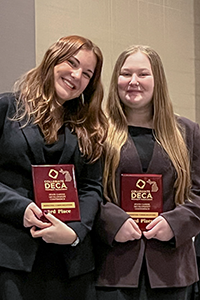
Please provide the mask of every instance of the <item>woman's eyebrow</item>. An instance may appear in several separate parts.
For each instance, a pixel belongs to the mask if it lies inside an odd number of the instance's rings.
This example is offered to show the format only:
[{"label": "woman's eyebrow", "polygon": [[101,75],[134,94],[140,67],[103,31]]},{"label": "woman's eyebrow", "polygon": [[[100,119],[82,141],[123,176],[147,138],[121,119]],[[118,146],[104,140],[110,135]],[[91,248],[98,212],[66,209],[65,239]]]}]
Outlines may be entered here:
[{"label": "woman's eyebrow", "polygon": [[[80,62],[76,57],[72,56],[77,62],[80,66]],[[93,74],[94,74],[94,71],[90,70],[92,69],[87,69],[87,71]]]}]

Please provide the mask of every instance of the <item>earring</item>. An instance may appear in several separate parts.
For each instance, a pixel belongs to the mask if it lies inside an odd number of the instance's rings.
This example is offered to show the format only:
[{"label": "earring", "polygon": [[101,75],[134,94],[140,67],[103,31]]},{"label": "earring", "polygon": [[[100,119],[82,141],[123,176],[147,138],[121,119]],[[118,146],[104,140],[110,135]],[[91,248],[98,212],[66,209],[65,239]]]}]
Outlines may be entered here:
[{"label": "earring", "polygon": [[83,107],[85,104],[84,94],[82,92],[81,96],[81,100]]},{"label": "earring", "polygon": [[137,82],[136,85],[139,86],[139,82]]}]

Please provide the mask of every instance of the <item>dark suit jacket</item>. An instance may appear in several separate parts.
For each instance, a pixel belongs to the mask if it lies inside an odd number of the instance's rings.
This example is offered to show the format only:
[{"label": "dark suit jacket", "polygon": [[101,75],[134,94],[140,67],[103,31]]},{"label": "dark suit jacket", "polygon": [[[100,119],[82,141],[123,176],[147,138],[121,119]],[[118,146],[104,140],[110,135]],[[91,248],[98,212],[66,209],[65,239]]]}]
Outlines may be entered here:
[{"label": "dark suit jacket", "polygon": [[[97,221],[96,231],[102,240],[97,246],[97,285],[102,286],[134,287],[138,286],[140,272],[143,260],[145,258],[151,287],[176,287],[187,286],[198,280],[195,252],[192,237],[197,235],[200,231],[200,130],[197,124],[185,118],[179,118],[179,121],[185,129],[186,133],[186,139],[191,159],[192,192],[191,201],[185,198],[185,205],[180,205],[175,207],[174,200],[175,191],[173,187],[176,177],[176,173],[174,168],[166,153],[159,144],[155,142],[153,154],[147,172],[148,173],[162,174],[163,178],[163,207],[164,211],[162,215],[167,221],[172,229],[175,236],[175,242],[162,242],[155,239],[147,240],[143,237],[142,239],[123,243],[118,243],[114,242],[114,238],[118,230],[129,216],[120,208],[116,205],[109,203],[101,206],[101,213]],[[120,173],[143,173],[139,157],[135,146],[130,136],[121,153],[121,158],[116,177],[119,196],[120,178]]]},{"label": "dark suit jacket", "polygon": [[[31,164],[46,164],[43,151],[43,139],[37,126],[32,124],[20,129],[20,123],[8,119],[15,113],[14,96],[8,93],[0,95],[0,266],[16,270],[31,271],[38,248],[42,239],[33,239],[30,234],[30,229],[23,228],[23,217],[25,209],[33,199],[33,194]],[[63,151],[59,161],[60,164],[74,164],[75,168],[81,215],[81,222],[69,222],[68,224],[77,234],[80,240],[80,244],[75,247],[68,245],[55,245],[63,256],[63,260],[66,264],[67,271],[70,277],[86,273],[94,269],[93,249],[91,243],[91,238],[90,234],[95,216],[102,198],[102,173],[100,160],[93,164],[88,164],[82,156],[79,150],[76,136],[72,134],[66,126],[65,131],[65,143]]]}]

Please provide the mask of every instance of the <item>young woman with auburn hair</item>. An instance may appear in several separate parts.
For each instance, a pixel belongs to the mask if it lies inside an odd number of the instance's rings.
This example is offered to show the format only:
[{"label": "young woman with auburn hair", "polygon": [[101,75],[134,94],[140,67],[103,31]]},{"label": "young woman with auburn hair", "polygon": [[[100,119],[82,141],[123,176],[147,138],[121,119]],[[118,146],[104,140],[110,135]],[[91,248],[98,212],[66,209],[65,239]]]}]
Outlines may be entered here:
[{"label": "young woman with auburn hair", "polygon": [[[91,232],[94,220],[102,198],[102,174],[101,157],[107,130],[107,120],[101,108],[103,89],[101,81],[101,74],[103,59],[100,49],[92,42],[86,38],[74,35],[61,38],[48,49],[40,65],[26,73],[16,82],[14,92],[0,94],[0,208],[0,246],[1,250],[0,261],[0,298],[11,300],[50,300],[95,299],[96,295],[93,276],[94,268],[93,248],[91,241]],[[31,165],[56,165],[59,164],[74,164],[81,217],[80,221],[63,222],[50,213],[45,214],[47,222],[41,221],[42,211],[34,202],[32,174]]]}]

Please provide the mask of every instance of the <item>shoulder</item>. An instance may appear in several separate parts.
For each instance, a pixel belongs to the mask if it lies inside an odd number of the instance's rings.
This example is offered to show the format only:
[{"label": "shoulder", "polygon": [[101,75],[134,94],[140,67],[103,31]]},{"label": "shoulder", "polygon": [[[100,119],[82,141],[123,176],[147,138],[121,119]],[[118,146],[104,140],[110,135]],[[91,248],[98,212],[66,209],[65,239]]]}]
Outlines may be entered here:
[{"label": "shoulder", "polygon": [[1,103],[3,101],[12,101],[13,100],[14,102],[15,98],[15,94],[11,92],[4,92],[6,93],[1,93],[0,95],[0,99]]},{"label": "shoulder", "polygon": [[190,128],[197,126],[195,125],[199,125],[197,123],[187,118],[182,116],[176,115],[176,118],[177,122],[181,124],[186,127],[192,127]]},{"label": "shoulder", "polygon": [[180,123],[181,127],[185,128],[187,134],[188,131],[189,132],[190,132],[194,130],[199,130],[199,124],[185,117],[180,116],[176,116],[176,119],[179,125]]},{"label": "shoulder", "polygon": [[6,92],[8,93],[4,93],[0,94],[0,104],[1,110],[4,108],[8,108],[9,106],[14,104],[16,100],[16,98],[14,94],[10,92]]},{"label": "shoulder", "polygon": [[0,125],[1,131],[7,117],[12,117],[15,111],[15,95],[12,93],[3,93],[1,94],[0,95]]},{"label": "shoulder", "polygon": [[188,147],[190,148],[197,147],[197,146],[200,147],[200,128],[198,123],[194,122],[188,118],[177,116],[177,121],[179,125],[180,123],[181,129],[183,132],[184,137],[185,135],[185,140]]}]

